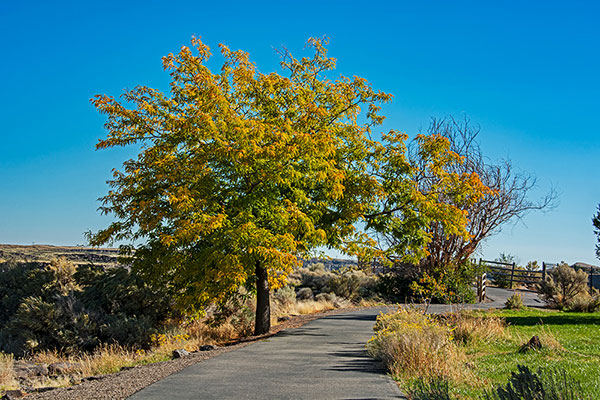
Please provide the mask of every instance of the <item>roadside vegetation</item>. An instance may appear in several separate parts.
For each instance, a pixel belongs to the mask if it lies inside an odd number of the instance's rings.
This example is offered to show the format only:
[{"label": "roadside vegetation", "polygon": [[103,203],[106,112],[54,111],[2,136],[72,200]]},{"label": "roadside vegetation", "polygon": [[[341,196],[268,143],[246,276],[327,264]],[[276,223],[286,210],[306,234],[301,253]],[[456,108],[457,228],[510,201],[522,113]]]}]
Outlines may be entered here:
[{"label": "roadside vegetation", "polygon": [[[64,386],[78,383],[85,377],[115,372],[124,368],[172,359],[174,350],[198,351],[205,346],[222,346],[253,335],[256,300],[248,290],[242,287],[224,303],[212,305],[196,318],[181,315],[161,290],[153,289],[128,269],[119,267],[106,269],[92,266],[77,266],[64,259],[56,259],[48,263],[10,261],[0,264],[0,390]],[[380,300],[376,292],[376,278],[354,267],[347,267],[332,271],[326,270],[322,264],[316,263],[307,268],[299,268],[292,273],[287,285],[271,293],[273,308],[271,324],[275,325],[291,317],[348,307],[372,304]]]},{"label": "roadside vegetation", "polygon": [[[396,313],[379,316],[375,328],[375,334],[366,347],[374,357],[383,360],[403,390],[413,394],[415,399],[462,399],[483,398],[487,391],[490,400],[499,387],[505,387],[513,373],[517,373],[520,366],[525,366],[534,373],[540,369],[547,375],[558,371],[565,374],[567,382],[580,389],[585,398],[600,398],[600,313],[579,313],[528,309],[522,310],[503,310],[483,312],[466,312],[437,316],[423,315],[422,311],[403,308]],[[534,336],[538,336],[541,348],[529,342]],[[446,393],[438,396],[435,392]],[[528,397],[513,397],[519,399]]]}]

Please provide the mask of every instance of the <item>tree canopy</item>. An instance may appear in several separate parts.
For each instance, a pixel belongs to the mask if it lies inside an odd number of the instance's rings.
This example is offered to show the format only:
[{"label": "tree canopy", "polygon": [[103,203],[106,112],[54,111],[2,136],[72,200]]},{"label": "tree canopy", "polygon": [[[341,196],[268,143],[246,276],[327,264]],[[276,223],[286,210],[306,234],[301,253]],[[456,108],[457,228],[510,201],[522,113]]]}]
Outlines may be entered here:
[{"label": "tree canopy", "polygon": [[142,85],[124,93],[122,102],[105,95],[96,96],[92,103],[109,118],[105,126],[109,134],[96,145],[98,149],[136,144],[141,146],[139,156],[124,163],[124,171],[115,170],[109,193],[102,200],[101,212],[113,214],[118,221],[91,236],[91,244],[99,245],[114,240],[144,243],[135,250],[134,267],[150,280],[169,287],[182,306],[197,312],[209,303],[224,301],[241,285],[261,280],[276,288],[298,262],[297,257],[320,245],[342,246],[345,239],[357,234],[353,224],[373,203],[375,181],[367,172],[374,142],[368,138],[371,127],[382,122],[378,105],[391,99],[389,94],[374,91],[369,83],[359,77],[330,80],[324,75],[335,67],[335,60],[326,56],[325,40],[311,39],[312,57],[298,60],[288,52],[282,52],[281,68],[287,76],[260,73],[244,51],[233,51],[220,44],[224,60],[220,73],[214,73],[205,65],[211,54],[208,46],[195,37],[192,48],[182,47],[180,52],[163,58],[164,68],[170,71],[172,82],[170,95]]}]

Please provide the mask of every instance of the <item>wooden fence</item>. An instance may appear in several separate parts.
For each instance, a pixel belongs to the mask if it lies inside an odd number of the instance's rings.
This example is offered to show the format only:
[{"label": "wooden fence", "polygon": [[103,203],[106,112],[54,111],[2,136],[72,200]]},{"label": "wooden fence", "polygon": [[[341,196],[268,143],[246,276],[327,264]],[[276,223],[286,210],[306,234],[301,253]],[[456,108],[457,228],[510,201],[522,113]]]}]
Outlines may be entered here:
[{"label": "wooden fence", "polygon": [[504,284],[512,289],[515,283],[527,284],[529,285],[536,284],[545,279],[547,270],[550,264],[542,263],[542,270],[532,270],[518,269],[515,263],[509,263],[486,260],[479,258],[479,265],[480,269],[487,270],[487,278],[493,281],[497,284]]},{"label": "wooden fence", "polygon": [[[482,302],[485,298],[486,285],[488,281],[492,281],[496,284],[505,284],[512,289],[515,283],[527,284],[528,285],[536,284],[546,279],[547,271],[557,267],[558,263],[542,263],[542,269],[535,271],[517,268],[515,263],[507,263],[480,259],[479,260],[479,268],[488,271],[476,279],[478,301]],[[600,268],[577,266],[574,268],[584,270],[588,276],[588,285],[591,293],[593,288],[600,288]]]}]

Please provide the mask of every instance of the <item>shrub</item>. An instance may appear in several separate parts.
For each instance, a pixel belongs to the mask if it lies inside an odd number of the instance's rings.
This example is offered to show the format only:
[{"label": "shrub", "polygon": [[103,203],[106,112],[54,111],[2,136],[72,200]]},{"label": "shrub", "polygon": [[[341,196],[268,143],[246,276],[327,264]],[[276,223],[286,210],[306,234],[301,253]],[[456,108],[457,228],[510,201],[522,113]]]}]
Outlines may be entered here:
[{"label": "shrub", "polygon": [[315,300],[321,302],[329,302],[333,303],[335,302],[337,298],[335,294],[336,293],[321,293],[315,296]]},{"label": "shrub", "polygon": [[278,305],[285,306],[296,302],[296,294],[294,288],[290,286],[285,286],[275,291],[273,295],[273,299]]},{"label": "shrub", "polygon": [[518,365],[518,372],[512,372],[507,386],[502,385],[493,390],[485,393],[483,399],[488,400],[577,400],[591,399],[591,397],[585,396],[579,383],[568,377],[564,371],[560,372],[550,369],[540,369],[535,373],[531,371],[526,366]]},{"label": "shrub", "polygon": [[545,301],[550,305],[560,309],[564,309],[578,296],[587,292],[588,275],[582,270],[577,271],[569,266],[565,262],[561,264],[548,272],[545,280],[538,285],[538,291]]},{"label": "shrub", "polygon": [[572,299],[568,303],[565,307],[567,311],[578,312],[590,312],[588,313],[596,312],[600,310],[600,294],[597,289],[593,289],[592,295],[586,292],[578,294]]},{"label": "shrub", "polygon": [[477,264],[468,261],[460,265],[447,265],[443,267],[433,268],[422,275],[420,279],[411,283],[410,288],[415,295],[427,299],[433,303],[471,303],[475,301],[475,294],[472,288],[474,277],[478,274],[479,270]]},{"label": "shrub", "polygon": [[375,290],[382,298],[390,302],[397,303],[403,303],[413,296],[413,293],[409,286],[414,280],[419,278],[419,276],[415,274],[407,274],[402,271],[397,271],[378,276],[380,277]]},{"label": "shrub", "polygon": [[524,309],[525,307],[523,303],[522,298],[520,294],[514,291],[513,295],[508,298],[505,304],[506,309],[517,310]]},{"label": "shrub", "polygon": [[[372,275],[367,274],[363,271],[355,267],[345,267],[335,271],[325,270],[322,263],[316,263],[307,268],[299,268],[290,275],[289,285],[298,287],[297,298],[300,300],[308,300],[321,293],[333,293],[338,297],[357,302],[361,299],[366,298],[372,298],[376,296],[377,277]],[[309,292],[303,289],[310,289],[312,297],[308,296]]]},{"label": "shrub", "polygon": [[312,300],[313,298],[313,293],[312,289],[308,287],[303,287],[305,288],[301,288],[296,295],[296,298],[299,300]]}]

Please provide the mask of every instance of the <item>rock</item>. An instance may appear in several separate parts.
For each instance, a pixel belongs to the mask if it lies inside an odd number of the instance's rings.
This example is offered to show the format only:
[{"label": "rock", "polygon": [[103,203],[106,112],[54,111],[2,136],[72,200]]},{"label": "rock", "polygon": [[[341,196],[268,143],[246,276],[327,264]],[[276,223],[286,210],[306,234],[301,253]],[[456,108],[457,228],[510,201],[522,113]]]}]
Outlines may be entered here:
[{"label": "rock", "polygon": [[175,349],[177,350],[173,350],[172,355],[174,359],[186,357],[190,355],[190,353],[184,349]]},{"label": "rock", "polygon": [[11,400],[15,399],[19,399],[25,397],[26,393],[20,390],[9,390],[4,392],[4,394],[1,399]]},{"label": "rock", "polygon": [[211,345],[203,345],[201,346],[200,346],[199,350],[202,351],[207,351],[214,350],[215,348],[215,346]]},{"label": "rock", "polygon": [[20,390],[9,390],[4,392],[4,394],[1,399],[4,400],[10,400],[19,399],[25,397],[26,393]]},{"label": "rock", "polygon": [[282,322],[290,320],[292,318],[289,316],[281,316],[277,318],[277,320],[278,322]]},{"label": "rock", "polygon": [[73,371],[78,365],[73,363],[65,362],[60,362],[56,363],[53,363],[47,366],[50,374],[63,375],[67,374]]},{"label": "rock", "polygon": [[543,347],[541,342],[538,336],[536,335],[531,338],[528,343],[525,344],[521,346],[520,351],[521,352],[526,352],[530,350],[539,350]]},{"label": "rock", "polygon": [[16,377],[20,379],[43,376],[47,376],[49,373],[48,365],[44,364],[36,364],[24,362],[18,362],[14,364],[14,372]]}]

